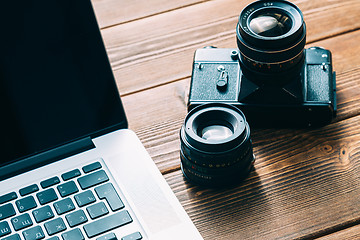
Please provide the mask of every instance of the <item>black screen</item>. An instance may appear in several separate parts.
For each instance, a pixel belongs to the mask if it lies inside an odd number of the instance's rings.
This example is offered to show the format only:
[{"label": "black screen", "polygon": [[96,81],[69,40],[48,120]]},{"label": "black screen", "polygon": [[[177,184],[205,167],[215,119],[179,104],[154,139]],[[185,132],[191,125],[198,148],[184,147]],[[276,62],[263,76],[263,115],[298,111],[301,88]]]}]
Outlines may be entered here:
[{"label": "black screen", "polygon": [[111,69],[91,5],[90,0],[27,0],[25,1],[7,1],[2,3],[0,47],[0,92],[2,137],[0,166],[18,159],[31,155],[85,136],[95,136],[111,129],[128,127]]}]

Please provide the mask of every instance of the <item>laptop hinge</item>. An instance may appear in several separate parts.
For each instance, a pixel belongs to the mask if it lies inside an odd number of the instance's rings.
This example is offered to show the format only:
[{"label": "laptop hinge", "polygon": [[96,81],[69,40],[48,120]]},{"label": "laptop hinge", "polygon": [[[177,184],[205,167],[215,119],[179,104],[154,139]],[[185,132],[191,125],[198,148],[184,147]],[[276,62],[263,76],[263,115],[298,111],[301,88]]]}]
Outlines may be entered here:
[{"label": "laptop hinge", "polygon": [[95,146],[92,141],[90,137],[86,137],[63,145],[27,158],[16,161],[2,167],[0,173],[0,181],[24,172],[29,171],[34,169],[56,161],[63,159],[90,149],[95,148]]}]

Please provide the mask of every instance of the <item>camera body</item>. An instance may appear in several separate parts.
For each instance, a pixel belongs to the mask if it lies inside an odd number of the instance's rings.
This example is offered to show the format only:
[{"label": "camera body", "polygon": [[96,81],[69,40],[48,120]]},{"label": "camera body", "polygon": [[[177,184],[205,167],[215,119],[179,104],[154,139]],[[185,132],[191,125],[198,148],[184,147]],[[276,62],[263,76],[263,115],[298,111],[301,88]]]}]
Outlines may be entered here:
[{"label": "camera body", "polygon": [[[238,49],[206,47],[195,51],[188,104],[188,111],[199,105],[211,102],[218,102],[231,104],[242,110],[251,126],[272,126],[289,127],[321,126],[330,123],[336,114],[336,86],[335,73],[332,68],[331,51],[317,47],[312,47],[304,50],[302,58],[297,64],[295,69],[271,76],[278,79],[269,79],[269,75],[262,75],[260,70],[253,74],[243,63]],[[261,68],[267,66],[256,66]]]}]

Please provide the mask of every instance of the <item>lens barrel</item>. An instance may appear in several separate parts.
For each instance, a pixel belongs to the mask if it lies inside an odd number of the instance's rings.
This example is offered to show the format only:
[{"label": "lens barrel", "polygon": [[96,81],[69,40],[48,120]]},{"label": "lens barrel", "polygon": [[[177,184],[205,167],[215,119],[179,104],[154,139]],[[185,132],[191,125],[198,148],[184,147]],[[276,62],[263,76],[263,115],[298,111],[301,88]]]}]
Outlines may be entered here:
[{"label": "lens barrel", "polygon": [[267,77],[272,81],[277,78],[276,73],[285,76],[289,73],[295,73],[294,69],[303,63],[304,59],[304,49],[306,41],[306,28],[302,13],[297,6],[287,1],[281,0],[275,0],[270,2],[264,1],[257,1],[250,4],[240,13],[238,24],[236,29],[237,39],[237,44],[240,51],[240,63],[242,68],[244,68],[244,75],[249,75],[249,79],[260,76],[264,79]]},{"label": "lens barrel", "polygon": [[224,186],[235,184],[245,178],[249,173],[253,165],[254,159],[250,134],[250,129],[243,113],[237,107],[222,103],[211,103],[197,106],[189,112],[180,131],[181,147],[180,155],[182,172],[187,179],[194,183],[211,187]]}]

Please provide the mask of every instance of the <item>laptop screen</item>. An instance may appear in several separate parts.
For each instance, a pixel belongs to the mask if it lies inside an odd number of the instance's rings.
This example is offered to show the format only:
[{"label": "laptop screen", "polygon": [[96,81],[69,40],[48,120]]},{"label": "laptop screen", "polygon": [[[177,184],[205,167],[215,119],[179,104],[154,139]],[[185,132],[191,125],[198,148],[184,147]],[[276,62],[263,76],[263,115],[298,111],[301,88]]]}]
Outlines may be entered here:
[{"label": "laptop screen", "polygon": [[96,136],[110,130],[127,127],[126,119],[111,69],[91,5],[89,0],[74,1],[70,0],[38,0],[28,1],[7,1],[2,5],[3,12],[1,18],[2,24],[0,46],[0,92],[2,132],[2,137],[0,166],[16,160],[86,136]]}]

